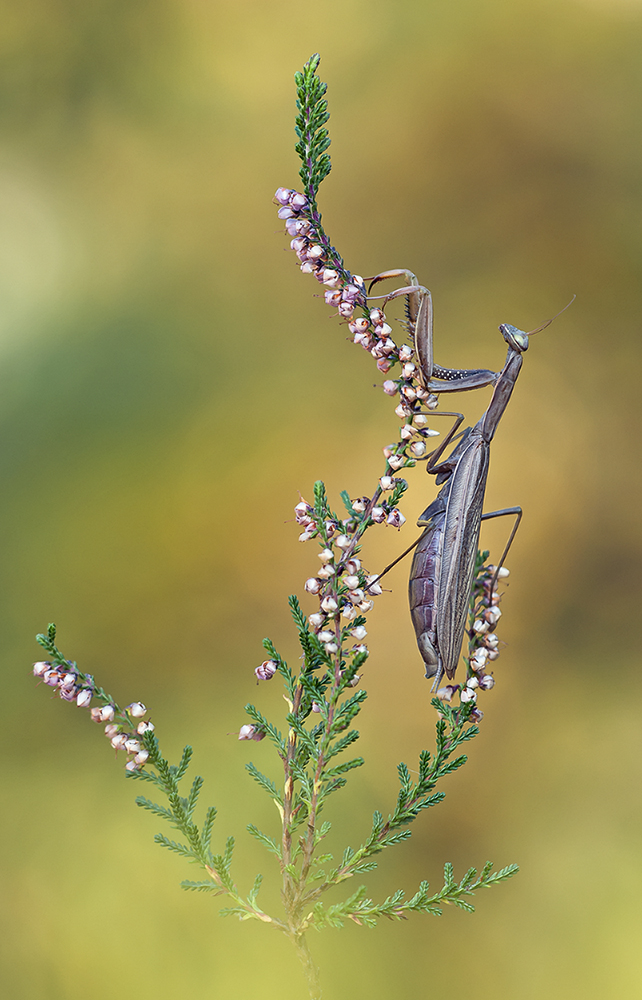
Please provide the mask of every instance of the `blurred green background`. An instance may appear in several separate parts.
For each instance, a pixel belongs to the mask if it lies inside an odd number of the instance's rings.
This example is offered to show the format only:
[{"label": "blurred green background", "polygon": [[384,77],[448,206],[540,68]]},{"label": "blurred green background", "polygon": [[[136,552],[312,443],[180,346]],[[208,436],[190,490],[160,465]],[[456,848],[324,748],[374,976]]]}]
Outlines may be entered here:
[{"label": "blurred green background", "polygon": [[[532,342],[515,395],[495,441],[486,508],[522,503],[526,516],[509,561],[512,572],[500,634],[507,643],[468,767],[449,780],[447,802],[418,821],[411,842],[395,849],[368,882],[375,898],[427,878],[437,887],[443,864],[520,863],[518,878],[478,898],[478,912],[312,936],[328,997],[449,996],[618,999],[641,993],[641,685],[638,673],[640,321],[642,5],[634,0],[396,0],[327,0],[326,4],[150,0],[4,0],[0,5],[0,396],[4,809],[0,992],[17,1000],[105,1000],[124,988],[144,1000],[246,994],[291,1000],[305,993],[289,944],[264,928],[219,919],[216,901],[179,890],[190,870],[151,843],[159,824],[132,804],[136,793],[86,713],[51,698],[28,673],[38,651],[31,636],[55,619],[61,647],[123,703],[140,697],[149,705],[165,750],[174,757],[188,740],[219,815],[215,837],[238,836],[238,881],[274,869],[243,831],[250,820],[273,831],[276,816],[242,769],[249,758],[278,776],[267,746],[235,741],[247,699],[274,714],[283,709],[278,683],[255,688],[253,672],[268,633],[290,660],[297,656],[285,603],[316,565],[315,548],[299,545],[291,508],[322,476],[337,506],[340,488],[356,496],[371,491],[396,422],[371,359],[351,345],[285,249],[271,200],[277,185],[296,186],[293,74],[314,50],[322,53],[321,77],[329,82],[333,169],[320,194],[326,227],[351,269],[362,274],[408,266],[432,289],[436,307],[436,357],[442,364],[499,368],[505,357],[499,322],[533,329],[577,294],[575,305]],[[395,766],[432,742],[433,715],[406,608],[406,568],[399,569],[371,618],[363,749],[369,763],[335,805],[336,848],[356,841],[396,792]],[[415,537],[413,520],[435,492],[419,471],[411,475],[404,532],[378,531],[364,557],[374,571]],[[460,398],[470,420],[488,403],[486,390]],[[483,536],[496,552],[506,527],[493,523]]]}]

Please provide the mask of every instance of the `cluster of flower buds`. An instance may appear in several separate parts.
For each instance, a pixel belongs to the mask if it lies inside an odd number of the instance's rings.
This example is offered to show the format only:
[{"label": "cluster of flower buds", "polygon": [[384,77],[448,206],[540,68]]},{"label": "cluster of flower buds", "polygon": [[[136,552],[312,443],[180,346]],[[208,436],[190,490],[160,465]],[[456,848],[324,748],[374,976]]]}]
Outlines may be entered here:
[{"label": "cluster of flower buds", "polygon": [[[397,363],[401,365],[401,377],[383,382],[384,393],[392,396],[399,393],[400,401],[394,412],[405,422],[400,432],[400,441],[384,448],[384,454],[394,472],[427,456],[426,439],[440,433],[429,428],[424,408],[434,409],[439,401],[424,386],[413,348],[407,344],[400,346],[391,338],[392,330],[381,308],[368,309],[364,278],[346,271],[311,214],[309,203],[305,195],[287,188],[279,188],[275,194],[279,218],[284,221],[287,233],[292,237],[291,248],[296,254],[303,272],[313,274],[327,289],[324,294],[325,303],[337,309],[338,315],[346,321],[353,340],[374,357],[379,371],[385,375]],[[362,315],[354,316],[358,308]]]},{"label": "cluster of flower buds", "polygon": [[66,701],[75,701],[79,707],[88,707],[92,699],[94,692],[93,679],[88,675],[80,675],[74,663],[70,661],[54,665],[46,661],[38,661],[33,666],[33,672],[34,676],[41,678],[45,684],[57,690],[61,698]]},{"label": "cluster of flower buds", "polygon": [[[448,684],[438,690],[436,695],[439,699],[450,703],[455,694],[459,693],[460,703],[476,702],[478,690],[488,691],[495,686],[495,678],[489,671],[490,664],[499,656],[499,640],[494,629],[502,613],[499,607],[502,595],[492,586],[501,579],[505,579],[511,574],[507,568],[489,565],[482,567],[473,584],[473,596],[475,600],[475,611],[473,623],[468,633],[469,637],[467,678],[464,686]],[[470,716],[472,721],[480,722],[484,714],[475,706]]]},{"label": "cluster of flower buds", "polygon": [[[146,762],[150,754],[139,741],[145,732],[155,730],[152,722],[143,720],[148,711],[141,702],[134,702],[122,710],[115,704],[107,701],[102,706],[91,708],[91,720],[99,724],[106,723],[105,733],[115,750],[125,750],[127,756],[126,771],[138,771]],[[76,702],[79,707],[88,707],[94,694],[104,696],[103,692],[97,691],[91,675],[82,674],[71,660],[53,665],[46,661],[39,661],[33,665],[33,674],[42,679],[45,684],[56,689],[63,700]],[[113,721],[120,718],[121,722]]]}]

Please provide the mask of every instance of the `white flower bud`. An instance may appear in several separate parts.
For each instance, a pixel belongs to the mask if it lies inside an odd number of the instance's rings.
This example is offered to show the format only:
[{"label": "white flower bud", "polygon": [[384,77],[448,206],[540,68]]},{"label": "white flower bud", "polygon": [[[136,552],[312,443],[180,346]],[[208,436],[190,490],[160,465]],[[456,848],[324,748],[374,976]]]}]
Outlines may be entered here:
[{"label": "white flower bud", "polygon": [[391,326],[385,322],[378,325],[377,334],[382,338],[388,338],[392,331]]},{"label": "white flower bud", "polygon": [[254,670],[256,676],[258,680],[270,680],[276,672],[278,668],[278,664],[275,660],[269,659],[264,661],[258,666]]},{"label": "white flower bud", "polygon": [[325,643],[332,642],[335,638],[335,633],[329,630],[324,630],[318,633],[318,638],[320,642]]},{"label": "white flower bud", "polygon": [[335,543],[339,548],[343,549],[347,549],[351,544],[351,540],[348,535],[344,534],[340,534],[335,541]]},{"label": "white flower bud", "polygon": [[277,215],[280,220],[286,220],[293,217],[295,213],[291,208],[287,207],[283,207],[278,210]]},{"label": "white flower bud", "polygon": [[250,724],[245,724],[240,728],[238,738],[240,740],[248,740],[253,739],[255,734],[256,730],[255,726]]},{"label": "white flower bud", "polygon": [[482,635],[487,632],[489,628],[489,624],[480,619],[476,619],[474,622],[472,627],[474,632],[480,635]]},{"label": "white flower bud", "polygon": [[479,680],[479,685],[482,690],[490,690],[495,684],[495,680],[493,676],[489,674],[482,676]]},{"label": "white flower bud", "polygon": [[392,380],[386,380],[383,384],[383,389],[386,394],[393,396],[398,392],[398,386],[396,382]]},{"label": "white flower bud", "polygon": [[312,594],[316,594],[320,591],[321,587],[321,583],[319,579],[315,578],[310,578],[305,581],[304,588],[307,592]]},{"label": "white flower bud", "polygon": [[475,691],[468,687],[465,687],[460,693],[460,699],[461,703],[467,703],[476,701],[476,695]]},{"label": "white flower bud", "polygon": [[74,687],[76,683],[77,679],[77,675],[73,672],[69,672],[64,675],[60,685],[62,689],[70,689]]},{"label": "white flower bud", "polygon": [[363,317],[359,317],[349,323],[348,328],[351,334],[362,333],[366,333],[369,328],[369,321]]},{"label": "white flower bud", "polygon": [[354,557],[347,561],[345,567],[347,572],[351,574],[356,574],[361,568],[361,563],[359,559]]},{"label": "white flower bud", "polygon": [[330,287],[336,286],[339,281],[339,275],[337,271],[330,268],[324,268],[322,275],[322,282]]},{"label": "white flower bud", "polygon": [[342,301],[338,307],[338,312],[341,317],[345,319],[350,319],[354,312],[354,305],[352,302]]},{"label": "white flower bud", "polygon": [[436,691],[436,696],[440,701],[451,702],[454,695],[459,689],[459,685],[447,685]]},{"label": "white flower bud", "polygon": [[337,602],[334,598],[330,596],[325,596],[321,602],[321,607],[323,611],[329,614],[333,614],[337,610],[338,606]]},{"label": "white flower bud", "polygon": [[385,319],[385,315],[381,309],[377,308],[373,308],[370,312],[370,319],[373,324],[377,325],[381,325]]},{"label": "white flower bud", "polygon": [[437,408],[439,401],[438,396],[433,394],[429,394],[427,399],[425,402],[426,407],[430,410],[433,410]]},{"label": "white flower bud", "polygon": [[397,509],[393,509],[388,515],[386,523],[391,526],[398,528],[402,527],[406,520],[405,516]]},{"label": "white flower bud", "polygon": [[391,455],[388,459],[388,463],[395,472],[404,467],[405,463],[405,458],[401,455]]},{"label": "white flower bud", "polygon": [[76,699],[77,707],[88,707],[91,701],[92,697],[92,691],[88,689],[84,689],[77,693]]},{"label": "white flower bud", "polygon": [[419,458],[423,457],[426,452],[426,444],[422,441],[417,441],[410,445],[409,451],[416,457]]},{"label": "white flower bud", "polygon": [[373,522],[378,523],[382,523],[386,518],[386,514],[385,509],[379,506],[373,507],[370,515]]},{"label": "white flower bud", "polygon": [[400,436],[402,440],[409,440],[414,436],[415,432],[415,428],[409,424],[405,424],[400,430]]},{"label": "white flower bud", "polygon": [[358,685],[361,678],[361,675],[355,674],[352,678],[348,683],[348,686],[352,687],[356,687]]},{"label": "white flower bud", "polygon": [[41,677],[47,671],[51,668],[51,663],[44,661],[40,661],[33,664],[33,672],[34,676]]},{"label": "white flower bud", "polygon": [[355,653],[362,653],[369,654],[368,647],[364,644],[354,644],[351,650]]},{"label": "white flower bud", "polygon": [[357,606],[362,613],[367,613],[372,610],[374,606],[374,602],[370,600],[360,602]]},{"label": "white flower bud", "polygon": [[315,265],[313,262],[306,260],[301,264],[300,269],[302,273],[315,273],[316,269]]},{"label": "white flower bud", "polygon": [[319,704],[315,701],[313,701],[311,707],[312,712],[318,714],[320,714],[321,710],[321,708]]},{"label": "white flower bud", "polygon": [[499,619],[501,617],[502,613],[500,608],[496,606],[488,608],[483,615],[484,619],[492,625],[495,625]]},{"label": "white flower bud", "polygon": [[356,574],[352,574],[345,577],[343,581],[347,587],[351,590],[355,590],[359,585],[359,578]]},{"label": "white flower bud", "polygon": [[126,710],[133,718],[141,718],[146,714],[147,710],[143,703],[139,702],[136,702],[129,705]]},{"label": "white flower bud", "polygon": [[406,362],[411,360],[413,356],[414,352],[412,348],[408,345],[401,345],[399,352],[399,357],[401,362]]},{"label": "white flower bud", "polygon": [[341,292],[337,290],[329,290],[324,293],[324,298],[325,304],[332,307],[336,307],[340,304],[341,300]]},{"label": "white flower bud", "polygon": [[121,726],[116,724],[110,724],[105,727],[105,735],[110,739],[121,731]]},{"label": "white flower bud", "polygon": [[348,603],[343,606],[341,614],[347,620],[352,620],[357,616],[357,612],[351,604]]},{"label": "white flower bud", "polygon": [[318,577],[323,580],[327,580],[335,574],[335,567],[331,564],[327,564],[321,568],[318,572]]},{"label": "white flower bud", "polygon": [[140,765],[136,763],[135,759],[126,762],[125,769],[129,772],[135,772],[139,770]]},{"label": "white flower bud", "polygon": [[111,738],[111,744],[113,748],[117,750],[123,748],[128,738],[125,733],[119,733]]},{"label": "white flower bud", "polygon": [[332,641],[333,642],[327,642],[324,647],[326,654],[331,655],[336,654],[338,650],[338,646],[336,642]]},{"label": "white flower bud", "polygon": [[133,738],[130,738],[125,741],[124,747],[127,753],[138,753],[141,748],[139,741]]},{"label": "white flower bud", "polygon": [[490,649],[488,653],[488,659],[492,661],[493,660],[497,659],[500,654],[498,649]]},{"label": "white flower bud", "polygon": [[326,564],[334,560],[334,555],[331,549],[326,548],[319,553],[319,558],[322,563]]},{"label": "white flower bud", "polygon": [[366,507],[369,502],[369,498],[365,497],[360,497],[362,498],[357,498],[351,501],[353,509],[357,512],[361,513],[365,511]]},{"label": "white flower bud", "polygon": [[322,625],[325,620],[326,615],[319,613],[315,613],[310,615],[308,619],[310,623],[314,628],[318,628]]},{"label": "white flower bud", "polygon": [[409,379],[414,377],[417,370],[415,364],[411,362],[408,362],[403,365],[402,374],[404,378]]},{"label": "white flower bud", "polygon": [[499,637],[494,633],[489,633],[484,636],[483,642],[485,646],[491,649],[496,649],[499,643]]},{"label": "white flower bud", "polygon": [[382,588],[378,581],[379,579],[378,575],[371,575],[366,578],[367,587],[366,588],[368,595],[375,596],[379,596],[382,592]]},{"label": "white flower bud", "polygon": [[362,602],[365,598],[365,593],[363,589],[359,588],[354,588],[356,589],[351,590],[348,595],[352,603],[357,605]]},{"label": "white flower bud", "polygon": [[412,415],[412,409],[405,401],[401,401],[395,409],[395,414],[401,419],[406,419]]},{"label": "white flower bud", "polygon": [[396,484],[396,480],[390,476],[382,476],[379,481],[382,490],[387,491],[392,490]]},{"label": "white flower bud", "polygon": [[479,687],[479,680],[475,677],[469,677],[466,682],[466,687],[473,690]]},{"label": "white flower bud", "polygon": [[389,371],[392,366],[392,362],[385,358],[377,361],[377,369],[385,374]]},{"label": "white flower bud", "polygon": [[351,630],[351,635],[357,639],[361,640],[365,638],[367,634],[367,631],[364,626],[358,626]]},{"label": "white flower bud", "polygon": [[417,397],[417,393],[413,387],[408,385],[409,386],[402,386],[400,391],[403,395],[409,402],[413,402]]},{"label": "white flower bud", "polygon": [[146,732],[153,732],[155,728],[154,724],[149,721],[140,721],[135,731],[140,735],[142,735]]},{"label": "white flower bud", "polygon": [[413,416],[413,425],[417,428],[422,428],[427,427],[428,419],[424,413],[418,413]]},{"label": "white flower bud", "polygon": [[317,536],[317,529],[312,521],[309,526],[299,535],[299,541],[304,542],[313,538]]},{"label": "white flower bud", "polygon": [[149,751],[143,747],[136,755],[134,758],[135,763],[140,766],[144,764],[148,760],[149,756]]}]

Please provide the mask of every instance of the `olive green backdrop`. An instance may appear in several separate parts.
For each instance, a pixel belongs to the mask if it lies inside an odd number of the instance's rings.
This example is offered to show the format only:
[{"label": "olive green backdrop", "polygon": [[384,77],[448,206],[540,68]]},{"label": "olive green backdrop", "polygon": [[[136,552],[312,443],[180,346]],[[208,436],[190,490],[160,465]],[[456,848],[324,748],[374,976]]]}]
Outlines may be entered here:
[{"label": "olive green backdrop", "polygon": [[[512,572],[500,635],[507,643],[468,767],[449,780],[447,802],[419,820],[411,842],[395,849],[368,883],[376,898],[428,878],[437,888],[443,864],[520,863],[516,879],[478,898],[478,911],[312,936],[328,997],[453,996],[607,1000],[638,995],[642,968],[640,898],[642,879],[642,687],[638,675],[640,322],[642,5],[634,0],[340,0],[318,4],[201,0],[3,0],[0,6],[0,480],[3,798],[0,992],[13,1000],[102,1000],[133,991],[141,1000],[249,995],[285,1000],[303,997],[304,984],[288,944],[265,928],[219,919],[215,899],[184,894],[177,883],[193,872],[151,842],[159,824],[132,804],[136,792],[87,714],[52,698],[30,678],[34,633],[55,619],[62,647],[121,701],[145,700],[167,753],[193,741],[208,800],[220,807],[215,837],[238,836],[238,881],[274,870],[243,830],[250,820],[272,829],[277,816],[243,771],[248,758],[277,773],[266,746],[235,741],[247,699],[276,714],[283,706],[277,682],[256,688],[252,671],[268,633],[291,660],[297,656],[284,602],[316,565],[315,546],[299,546],[291,508],[318,477],[354,496],[371,491],[396,421],[370,358],[353,347],[284,248],[271,199],[277,185],[296,186],[292,74],[316,50],[330,88],[333,171],[320,194],[327,230],[354,272],[410,267],[432,288],[436,307],[436,355],[441,364],[498,368],[505,357],[499,322],[533,329],[577,294],[574,306],[532,342],[519,383],[494,445],[487,507],[523,504],[525,519],[509,561]],[[412,766],[432,737],[433,715],[405,604],[406,569],[399,569],[371,617],[363,769],[337,803],[335,847],[362,836],[374,808],[391,805],[400,758]],[[404,532],[374,531],[367,564],[377,569],[414,538],[413,520],[435,492],[420,469],[411,475]],[[458,398],[474,420],[488,400],[488,390]],[[484,536],[496,551],[507,529],[494,523]]]}]

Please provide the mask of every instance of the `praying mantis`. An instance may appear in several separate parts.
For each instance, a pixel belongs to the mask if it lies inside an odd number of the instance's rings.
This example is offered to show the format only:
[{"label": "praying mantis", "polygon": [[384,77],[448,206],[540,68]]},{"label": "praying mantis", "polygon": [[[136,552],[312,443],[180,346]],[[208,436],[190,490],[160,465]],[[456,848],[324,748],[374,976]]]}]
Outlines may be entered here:
[{"label": "praying mantis", "polygon": [[410,283],[386,295],[386,301],[406,295],[408,318],[425,387],[432,392],[462,391],[493,384],[494,390],[489,406],[475,426],[464,429],[457,445],[446,459],[441,459],[465,417],[459,413],[441,413],[457,418],[441,445],[427,457],[426,472],[436,476],[436,485],[443,485],[437,496],[420,516],[417,523],[425,529],[418,541],[386,568],[380,577],[415,547],[409,582],[410,611],[427,678],[434,678],[432,689],[436,690],[444,673],[451,680],[457,668],[465,630],[482,520],[507,515],[515,515],[514,525],[491,584],[491,593],[500,569],[514,538],[522,516],[521,506],[482,513],[489,465],[490,445],[514,389],[529,342],[529,336],[548,326],[556,316],[535,330],[526,333],[509,324],[501,324],[499,328],[508,346],[507,360],[499,374],[483,370],[453,370],[434,365],[432,350],[432,300],[429,290],[419,284],[411,271],[394,270],[380,273],[370,280],[370,288],[378,281],[403,275]]}]

